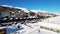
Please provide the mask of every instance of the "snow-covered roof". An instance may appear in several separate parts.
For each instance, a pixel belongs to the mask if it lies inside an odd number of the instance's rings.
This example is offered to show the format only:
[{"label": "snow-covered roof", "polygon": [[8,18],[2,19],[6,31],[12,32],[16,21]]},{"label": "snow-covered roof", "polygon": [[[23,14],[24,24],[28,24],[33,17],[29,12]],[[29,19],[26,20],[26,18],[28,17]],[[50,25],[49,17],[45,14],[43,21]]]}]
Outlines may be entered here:
[{"label": "snow-covered roof", "polygon": [[36,10],[31,10],[31,12],[39,13],[36,11]]},{"label": "snow-covered roof", "polygon": [[29,11],[25,8],[17,7],[13,7],[18,9],[25,10],[23,11],[28,13]]},{"label": "snow-covered roof", "polygon": [[40,12],[43,13],[47,13],[47,11],[43,10],[31,10],[31,11],[36,13]]},{"label": "snow-covered roof", "polygon": [[5,27],[0,27],[0,29],[7,28]]}]

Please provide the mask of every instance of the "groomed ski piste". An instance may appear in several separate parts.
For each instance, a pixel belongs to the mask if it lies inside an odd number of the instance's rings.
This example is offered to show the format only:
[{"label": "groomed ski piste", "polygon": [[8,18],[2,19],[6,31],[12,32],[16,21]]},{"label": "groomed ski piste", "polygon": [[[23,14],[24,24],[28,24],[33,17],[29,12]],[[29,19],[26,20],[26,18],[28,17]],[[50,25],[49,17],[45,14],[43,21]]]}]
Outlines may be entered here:
[{"label": "groomed ski piste", "polygon": [[[41,21],[40,20],[36,23],[30,23],[22,24],[18,23],[17,25],[13,24],[14,25],[3,27],[6,28],[7,28],[7,34],[60,34],[60,16],[55,16],[57,17],[53,17],[45,19]],[[1,26],[0,30],[2,28]],[[18,26],[20,27],[17,27]]]}]

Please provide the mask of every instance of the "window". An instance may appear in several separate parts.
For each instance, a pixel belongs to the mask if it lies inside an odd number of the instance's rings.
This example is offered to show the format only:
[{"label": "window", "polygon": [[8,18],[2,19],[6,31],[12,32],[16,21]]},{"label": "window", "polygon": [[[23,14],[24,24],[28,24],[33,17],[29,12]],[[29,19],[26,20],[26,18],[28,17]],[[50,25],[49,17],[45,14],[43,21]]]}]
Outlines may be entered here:
[{"label": "window", "polygon": [[1,16],[1,12],[0,14]]}]

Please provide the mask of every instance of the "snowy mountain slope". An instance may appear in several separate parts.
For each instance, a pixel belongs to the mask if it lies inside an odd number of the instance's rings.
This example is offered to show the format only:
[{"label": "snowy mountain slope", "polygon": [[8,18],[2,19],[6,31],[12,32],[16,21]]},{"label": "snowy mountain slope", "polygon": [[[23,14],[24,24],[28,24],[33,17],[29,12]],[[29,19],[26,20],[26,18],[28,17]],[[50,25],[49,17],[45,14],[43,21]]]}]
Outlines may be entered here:
[{"label": "snowy mountain slope", "polygon": [[25,8],[19,7],[15,7],[8,5],[2,5],[2,6],[7,8],[8,7],[12,8],[19,9],[27,13],[29,13],[31,11],[31,12],[38,13],[38,14],[40,13],[47,14],[45,13],[49,14],[50,13],[44,10],[30,10],[29,10]]}]

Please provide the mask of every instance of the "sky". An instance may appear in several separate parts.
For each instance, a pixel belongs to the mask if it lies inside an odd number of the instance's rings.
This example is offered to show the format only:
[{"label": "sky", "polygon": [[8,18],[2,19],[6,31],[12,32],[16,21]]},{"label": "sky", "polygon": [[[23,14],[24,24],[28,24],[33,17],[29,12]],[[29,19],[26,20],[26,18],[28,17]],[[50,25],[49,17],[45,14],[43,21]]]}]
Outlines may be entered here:
[{"label": "sky", "polygon": [[48,12],[55,13],[60,13],[60,0],[0,0],[0,5],[10,5],[16,7],[21,7],[26,8],[30,10],[44,10]]}]

